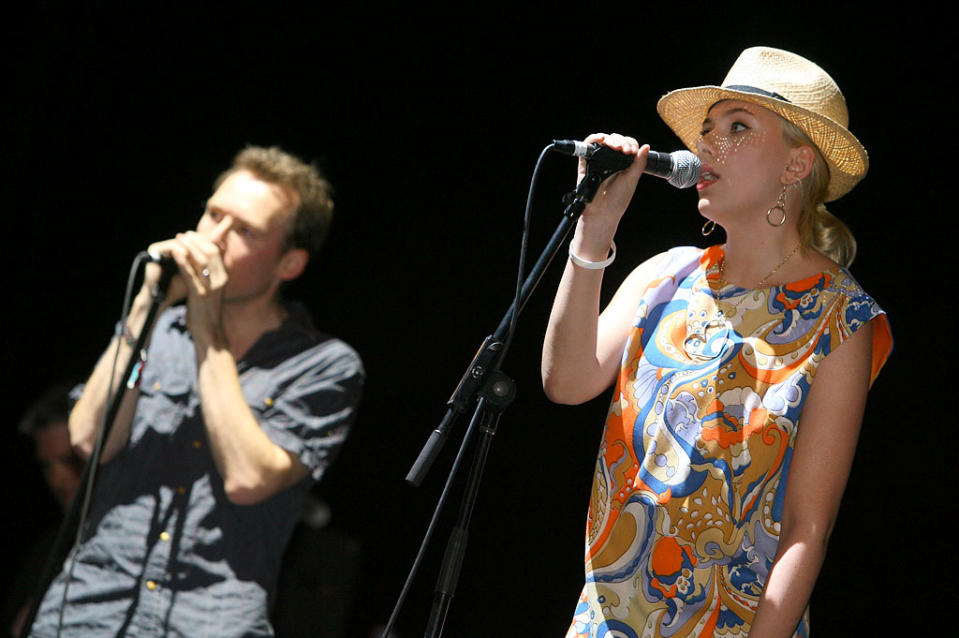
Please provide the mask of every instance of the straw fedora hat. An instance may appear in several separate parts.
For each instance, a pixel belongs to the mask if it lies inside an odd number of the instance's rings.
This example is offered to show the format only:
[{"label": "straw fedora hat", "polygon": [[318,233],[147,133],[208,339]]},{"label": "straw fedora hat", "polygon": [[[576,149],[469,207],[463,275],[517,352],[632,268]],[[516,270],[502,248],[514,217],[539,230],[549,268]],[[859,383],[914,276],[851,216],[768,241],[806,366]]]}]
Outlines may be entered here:
[{"label": "straw fedora hat", "polygon": [[743,51],[731,68],[721,86],[703,86],[672,91],[663,96],[657,104],[658,113],[690,150],[694,151],[707,110],[718,101],[729,99],[748,101],[766,107],[800,128],[818,148],[828,165],[830,172],[826,201],[835,200],[851,190],[868,170],[868,155],[861,143],[847,128],[849,119],[845,100],[834,80],[822,69],[811,61],[787,51],[765,47],[753,47]]}]

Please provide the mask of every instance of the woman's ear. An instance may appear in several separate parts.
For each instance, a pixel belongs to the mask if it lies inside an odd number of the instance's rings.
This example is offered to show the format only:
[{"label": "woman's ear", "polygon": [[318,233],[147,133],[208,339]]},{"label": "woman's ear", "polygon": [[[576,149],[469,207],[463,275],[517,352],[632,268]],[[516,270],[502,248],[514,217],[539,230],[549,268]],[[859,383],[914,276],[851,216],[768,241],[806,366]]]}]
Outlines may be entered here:
[{"label": "woman's ear", "polygon": [[815,152],[807,145],[803,145],[790,150],[789,160],[785,169],[783,176],[783,183],[788,185],[797,183],[809,175],[812,170],[815,158]]}]

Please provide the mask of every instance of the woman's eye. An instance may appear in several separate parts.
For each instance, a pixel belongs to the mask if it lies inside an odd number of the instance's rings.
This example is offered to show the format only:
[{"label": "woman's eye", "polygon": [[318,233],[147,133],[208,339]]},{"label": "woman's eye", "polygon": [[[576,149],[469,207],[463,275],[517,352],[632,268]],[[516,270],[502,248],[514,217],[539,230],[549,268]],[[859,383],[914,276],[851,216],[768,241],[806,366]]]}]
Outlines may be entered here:
[{"label": "woman's eye", "polygon": [[743,123],[737,121],[732,123],[730,130],[734,133],[740,132],[749,128]]}]

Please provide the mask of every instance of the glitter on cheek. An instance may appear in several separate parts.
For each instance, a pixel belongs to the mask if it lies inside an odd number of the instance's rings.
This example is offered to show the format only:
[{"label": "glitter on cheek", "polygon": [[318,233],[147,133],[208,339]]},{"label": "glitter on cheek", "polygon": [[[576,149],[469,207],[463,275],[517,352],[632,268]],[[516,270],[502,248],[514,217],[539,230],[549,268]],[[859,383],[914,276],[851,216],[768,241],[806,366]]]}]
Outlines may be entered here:
[{"label": "glitter on cheek", "polygon": [[711,132],[708,136],[707,144],[711,147],[712,153],[712,163],[720,167],[725,164],[730,154],[734,149],[734,144],[729,136],[723,135],[717,133]]},{"label": "glitter on cheek", "polygon": [[718,164],[723,165],[725,164],[729,156],[733,146],[730,140],[727,136],[722,136],[717,139],[715,147],[716,155],[716,160]]},{"label": "glitter on cheek", "polygon": [[741,150],[745,148],[761,146],[765,141],[765,131],[747,130],[733,136],[715,134],[710,141],[713,153],[713,163],[720,167],[724,165]]},{"label": "glitter on cheek", "polygon": [[737,139],[736,144],[737,148],[740,148],[748,146],[761,146],[765,143],[766,135],[765,131],[758,131],[754,129],[743,132]]}]

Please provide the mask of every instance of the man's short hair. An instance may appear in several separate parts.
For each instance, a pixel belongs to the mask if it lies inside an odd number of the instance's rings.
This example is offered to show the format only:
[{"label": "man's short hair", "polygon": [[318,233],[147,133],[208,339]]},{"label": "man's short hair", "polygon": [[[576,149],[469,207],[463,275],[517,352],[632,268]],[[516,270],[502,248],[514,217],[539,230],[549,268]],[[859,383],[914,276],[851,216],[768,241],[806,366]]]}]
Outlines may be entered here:
[{"label": "man's short hair", "polygon": [[237,154],[230,169],[223,172],[215,182],[214,189],[218,188],[229,175],[241,170],[248,170],[258,179],[287,188],[296,196],[298,203],[287,239],[287,248],[303,248],[313,255],[318,252],[329,231],[333,213],[332,187],[316,166],[304,162],[297,157],[276,147],[248,146]]}]

